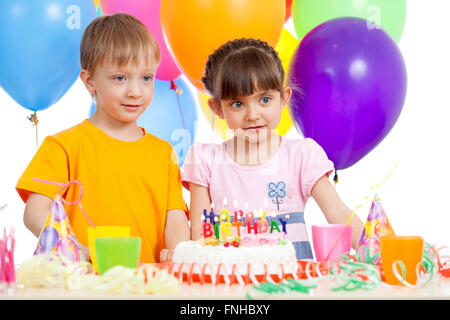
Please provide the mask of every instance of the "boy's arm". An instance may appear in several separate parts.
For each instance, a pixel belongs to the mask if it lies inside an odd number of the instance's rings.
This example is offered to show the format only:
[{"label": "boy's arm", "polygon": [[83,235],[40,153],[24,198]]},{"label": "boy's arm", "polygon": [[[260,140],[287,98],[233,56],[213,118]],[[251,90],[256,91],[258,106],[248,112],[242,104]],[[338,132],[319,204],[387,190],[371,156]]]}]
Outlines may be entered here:
[{"label": "boy's arm", "polygon": [[187,241],[190,239],[189,232],[189,227],[187,218],[185,212],[182,210],[177,209],[167,211],[166,218],[165,228],[164,232],[166,248],[161,250],[160,257],[160,262],[164,262],[172,259],[174,249],[179,242],[183,241]]},{"label": "boy's arm", "polygon": [[[23,218],[25,227],[29,229],[36,237],[39,237],[46,220],[50,211],[53,200],[47,196],[37,193],[32,192],[29,196],[26,203],[24,214]],[[86,260],[90,260],[89,248],[80,244],[82,252]]]},{"label": "boy's arm", "polygon": [[[328,223],[333,224],[346,224],[352,212],[341,200],[338,194],[326,175],[324,175],[316,182],[311,192],[311,194],[324,214]],[[365,225],[355,213],[350,223],[353,227],[352,240],[352,247],[356,248],[358,244]]]},{"label": "boy's arm", "polygon": [[51,208],[52,203],[52,199],[44,195],[36,193],[31,193],[28,198],[25,208],[23,220],[24,220],[24,225],[37,237],[39,237],[47,217]]},{"label": "boy's arm", "polygon": [[203,222],[201,218],[204,209],[209,209],[211,205],[211,202],[208,188],[199,185],[194,183],[189,183],[190,197],[190,211],[191,233],[191,239],[195,241],[196,240],[202,237],[203,229],[202,231]]}]

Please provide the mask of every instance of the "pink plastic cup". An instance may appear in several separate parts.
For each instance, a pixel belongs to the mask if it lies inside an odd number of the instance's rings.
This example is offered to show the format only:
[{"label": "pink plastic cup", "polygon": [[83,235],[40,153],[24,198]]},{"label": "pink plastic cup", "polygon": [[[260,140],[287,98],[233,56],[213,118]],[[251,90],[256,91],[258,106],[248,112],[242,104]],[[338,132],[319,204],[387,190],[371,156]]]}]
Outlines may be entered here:
[{"label": "pink plastic cup", "polygon": [[328,224],[326,225],[312,225],[312,236],[315,255],[318,262],[323,261],[328,263],[340,257],[340,255],[349,252],[351,248],[352,238],[352,225],[346,226],[343,224]]}]

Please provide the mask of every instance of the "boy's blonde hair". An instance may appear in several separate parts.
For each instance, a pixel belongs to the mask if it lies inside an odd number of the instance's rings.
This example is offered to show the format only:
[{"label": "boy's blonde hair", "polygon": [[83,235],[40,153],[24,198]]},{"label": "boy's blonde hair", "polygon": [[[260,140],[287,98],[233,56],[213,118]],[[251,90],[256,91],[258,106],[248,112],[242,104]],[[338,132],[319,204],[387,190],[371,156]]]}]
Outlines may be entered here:
[{"label": "boy's blonde hair", "polygon": [[95,68],[101,63],[108,60],[121,66],[127,64],[129,61],[136,62],[143,57],[149,59],[153,54],[154,63],[159,64],[160,60],[160,50],[156,41],[144,24],[132,15],[121,13],[98,17],[91,22],[84,31],[80,47],[80,59],[81,67],[91,73],[95,73]]}]

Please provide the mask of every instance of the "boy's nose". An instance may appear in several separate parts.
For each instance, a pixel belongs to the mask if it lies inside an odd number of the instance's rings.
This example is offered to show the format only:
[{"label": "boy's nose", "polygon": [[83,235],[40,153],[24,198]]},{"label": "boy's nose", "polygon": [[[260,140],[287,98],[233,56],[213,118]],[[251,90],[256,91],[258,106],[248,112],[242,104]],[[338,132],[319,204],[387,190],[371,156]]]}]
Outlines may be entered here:
[{"label": "boy's nose", "polygon": [[130,81],[127,90],[127,96],[130,97],[140,97],[142,94],[142,89],[138,82],[139,81]]}]

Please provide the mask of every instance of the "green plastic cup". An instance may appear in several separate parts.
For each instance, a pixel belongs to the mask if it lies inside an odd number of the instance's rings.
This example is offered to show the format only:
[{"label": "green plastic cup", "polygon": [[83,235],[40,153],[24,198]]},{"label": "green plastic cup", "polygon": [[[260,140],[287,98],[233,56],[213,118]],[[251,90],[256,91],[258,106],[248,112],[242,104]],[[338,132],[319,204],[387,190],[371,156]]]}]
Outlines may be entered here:
[{"label": "green plastic cup", "polygon": [[97,262],[100,275],[104,273],[111,268],[119,265],[131,268],[137,268],[139,262],[141,243],[141,238],[137,237],[101,237],[95,239],[95,245]]}]

